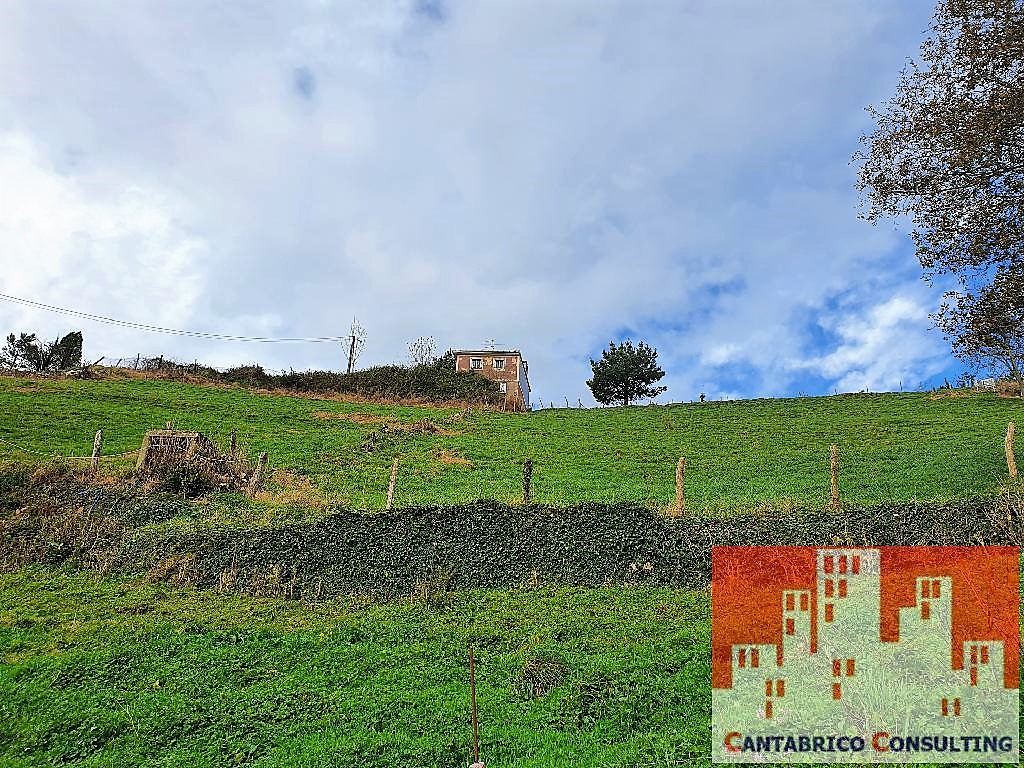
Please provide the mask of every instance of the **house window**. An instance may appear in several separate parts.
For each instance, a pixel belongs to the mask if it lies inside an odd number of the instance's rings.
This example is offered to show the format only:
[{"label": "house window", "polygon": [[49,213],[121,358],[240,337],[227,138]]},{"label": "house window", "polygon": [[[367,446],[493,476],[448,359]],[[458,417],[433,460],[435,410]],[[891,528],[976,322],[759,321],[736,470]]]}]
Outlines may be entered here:
[{"label": "house window", "polygon": [[482,358],[471,358],[470,365],[471,369],[477,370],[483,368],[483,362]]},{"label": "house window", "polygon": [[493,368],[497,370],[503,370],[505,367],[505,358],[497,358],[493,360]]},{"label": "house window", "polygon": [[499,388],[502,393],[506,393],[507,391],[507,383],[505,382],[499,382]]}]

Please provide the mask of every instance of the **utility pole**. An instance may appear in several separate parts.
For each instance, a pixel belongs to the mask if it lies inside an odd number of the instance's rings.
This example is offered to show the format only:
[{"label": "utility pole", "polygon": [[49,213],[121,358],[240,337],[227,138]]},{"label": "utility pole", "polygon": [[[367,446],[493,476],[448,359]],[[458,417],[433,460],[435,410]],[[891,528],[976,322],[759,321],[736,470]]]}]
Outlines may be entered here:
[{"label": "utility pole", "polygon": [[354,333],[350,337],[350,345],[348,358],[347,373],[352,374],[355,358],[355,351],[356,337]]}]

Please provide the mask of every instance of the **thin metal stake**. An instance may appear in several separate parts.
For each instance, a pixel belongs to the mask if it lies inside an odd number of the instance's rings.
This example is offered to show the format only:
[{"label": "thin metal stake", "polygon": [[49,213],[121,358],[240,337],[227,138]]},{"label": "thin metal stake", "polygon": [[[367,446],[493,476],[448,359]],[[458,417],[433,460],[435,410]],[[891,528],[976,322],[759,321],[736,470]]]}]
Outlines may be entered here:
[{"label": "thin metal stake", "polygon": [[469,647],[469,654],[470,683],[471,689],[472,724],[473,736],[473,763],[479,763],[479,749],[478,726],[475,673],[475,669],[473,648]]}]

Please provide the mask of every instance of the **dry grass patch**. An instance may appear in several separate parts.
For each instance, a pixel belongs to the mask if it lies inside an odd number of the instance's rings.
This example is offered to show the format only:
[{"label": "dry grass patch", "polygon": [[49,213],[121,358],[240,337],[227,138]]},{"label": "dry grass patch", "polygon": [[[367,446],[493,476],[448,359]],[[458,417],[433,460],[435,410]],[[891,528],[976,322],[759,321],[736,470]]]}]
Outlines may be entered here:
[{"label": "dry grass patch", "polygon": [[253,497],[258,501],[274,505],[295,504],[314,509],[322,508],[326,503],[323,493],[306,477],[283,469],[275,469],[259,491]]},{"label": "dry grass patch", "polygon": [[441,464],[464,467],[468,469],[472,469],[474,465],[472,461],[455,451],[444,448],[434,450],[434,456]]},{"label": "dry grass patch", "polygon": [[383,424],[393,424],[397,421],[392,418],[381,417],[370,414],[355,412],[350,413],[318,410],[311,415],[316,419],[349,421],[360,425],[379,426]]},{"label": "dry grass patch", "polygon": [[[346,421],[383,430],[410,433],[435,434],[443,436],[455,436],[459,432],[440,426],[426,417],[415,421],[402,421],[393,417],[384,417],[366,413],[356,412],[347,413],[330,411],[315,411],[312,415],[316,419]],[[448,419],[454,421],[454,416]]]},{"label": "dry grass patch", "polygon": [[948,398],[964,398],[971,397],[973,393],[968,390],[958,389],[942,389],[927,396],[927,399],[933,401]]}]

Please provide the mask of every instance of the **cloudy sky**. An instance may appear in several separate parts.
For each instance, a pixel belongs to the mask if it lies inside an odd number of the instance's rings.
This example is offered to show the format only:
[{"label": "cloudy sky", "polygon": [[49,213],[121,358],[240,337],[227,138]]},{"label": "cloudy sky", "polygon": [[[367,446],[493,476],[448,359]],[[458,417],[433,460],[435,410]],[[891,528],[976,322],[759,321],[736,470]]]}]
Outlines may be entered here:
[{"label": "cloudy sky", "polygon": [[[863,108],[892,94],[905,58],[915,54],[931,15],[932,3],[859,0],[596,2],[592,0],[236,3],[9,2],[0,12],[0,293],[152,325],[241,335],[343,336],[354,315],[369,332],[362,364],[405,360],[410,339],[429,334],[443,347],[477,347],[489,340],[525,351],[536,399],[588,402],[589,359],[612,339],[644,339],[658,347],[670,391],[660,400],[769,396],[918,387],[959,371],[928,319],[942,290],[924,285],[906,232],[859,221],[851,156],[870,122]],[[87,322],[0,301],[0,330],[84,331],[88,357],[158,354],[222,365],[256,361],[271,369],[340,368],[338,345],[222,343],[164,336]]]}]

